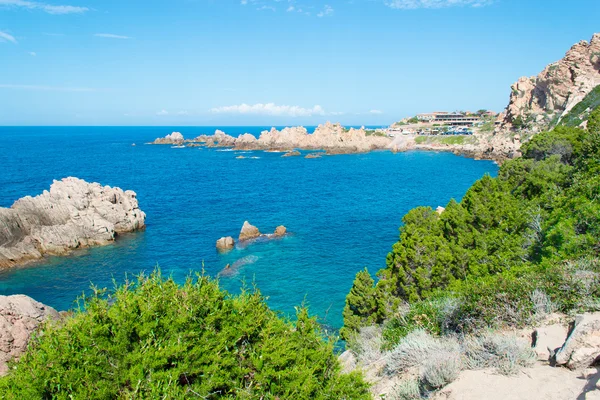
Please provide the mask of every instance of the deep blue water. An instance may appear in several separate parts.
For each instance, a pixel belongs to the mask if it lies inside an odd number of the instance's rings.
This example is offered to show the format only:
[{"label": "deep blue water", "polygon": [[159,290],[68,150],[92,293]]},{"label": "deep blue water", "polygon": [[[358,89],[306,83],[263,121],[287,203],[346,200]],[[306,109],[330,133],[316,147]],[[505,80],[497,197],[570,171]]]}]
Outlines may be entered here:
[{"label": "deep blue water", "polygon": [[[323,322],[337,328],[341,326],[344,301],[356,272],[367,266],[372,273],[385,266],[385,257],[397,238],[402,216],[411,208],[420,205],[437,206],[447,204],[450,198],[461,198],[471,184],[486,173],[496,175],[498,166],[488,161],[476,161],[448,153],[414,152],[394,154],[387,152],[305,159],[301,157],[282,158],[278,153],[254,152],[243,155],[258,158],[236,159],[236,152],[194,148],[174,149],[169,146],[142,145],[176,130],[188,137],[215,132],[213,127],[0,127],[0,206],[7,207],[24,195],[36,195],[49,188],[52,180],[70,176],[136,191],[141,207],[147,214],[147,231],[121,236],[114,245],[78,251],[68,257],[53,257],[36,264],[0,273],[0,294],[22,293],[61,310],[69,309],[76,298],[92,284],[102,287],[112,287],[112,278],[122,282],[126,273],[150,271],[157,265],[180,282],[192,271],[201,271],[203,264],[207,273],[214,276],[228,264],[242,264],[237,275],[221,278],[222,287],[237,293],[244,279],[249,286],[254,282],[268,299],[270,306],[287,314],[294,314],[294,307],[306,301],[313,313],[320,316]],[[292,234],[284,239],[255,244],[220,256],[215,249],[216,238],[230,235],[236,237],[245,219],[256,225],[264,232],[272,232],[277,225],[284,224]],[[260,134],[261,127],[221,127],[225,132],[235,135],[245,132]]]}]

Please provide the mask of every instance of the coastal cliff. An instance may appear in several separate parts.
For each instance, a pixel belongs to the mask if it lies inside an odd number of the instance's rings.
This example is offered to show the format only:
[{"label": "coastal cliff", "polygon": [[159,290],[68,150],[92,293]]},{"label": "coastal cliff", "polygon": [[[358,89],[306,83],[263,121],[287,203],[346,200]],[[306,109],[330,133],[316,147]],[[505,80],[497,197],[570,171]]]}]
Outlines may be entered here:
[{"label": "coastal cliff", "polygon": [[572,46],[563,59],[549,65],[538,75],[534,77],[521,77],[511,88],[511,93],[509,103],[505,111],[505,115],[499,131],[519,130],[525,128],[535,133],[554,126],[591,92],[600,84],[600,32],[593,35],[590,42],[582,41]]},{"label": "coastal cliff", "polygon": [[136,193],[94,183],[89,183],[77,178],[70,177],[59,181],[54,181],[49,190],[35,197],[28,196],[18,200],[9,208],[0,208],[0,268],[6,268],[41,258],[45,255],[64,255],[77,248],[108,244],[113,241],[118,234],[143,229],[145,225],[145,213],[139,209]]}]

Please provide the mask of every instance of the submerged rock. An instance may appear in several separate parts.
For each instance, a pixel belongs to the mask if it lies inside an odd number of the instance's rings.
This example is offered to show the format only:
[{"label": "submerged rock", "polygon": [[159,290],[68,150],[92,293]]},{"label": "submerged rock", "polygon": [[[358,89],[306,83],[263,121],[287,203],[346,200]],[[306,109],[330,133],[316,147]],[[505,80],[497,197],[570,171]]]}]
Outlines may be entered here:
[{"label": "submerged rock", "polygon": [[223,237],[217,240],[216,244],[216,248],[220,251],[225,252],[230,250],[234,248],[235,244],[235,243],[234,239],[230,236],[228,237]]},{"label": "submerged rock", "polygon": [[243,241],[253,239],[261,236],[261,234],[259,230],[256,226],[251,225],[248,221],[245,221],[241,230],[239,237],[239,241]]},{"label": "submerged rock", "polygon": [[304,157],[307,159],[321,158],[322,157],[322,153],[311,153],[309,154],[308,154]]},{"label": "submerged rock", "polygon": [[49,190],[35,197],[28,196],[18,200],[9,208],[0,208],[0,268],[10,267],[48,255],[64,255],[74,249],[98,245],[105,245],[113,241],[117,234],[143,229],[145,225],[145,213],[139,209],[136,193],[94,183],[89,183],[77,178],[70,177],[59,181],[54,181]]},{"label": "submerged rock", "polygon": [[59,313],[52,308],[36,301],[29,297],[22,295],[14,295],[12,296],[0,296],[0,376],[6,374],[8,370],[7,362],[12,359],[21,355],[26,349],[31,335],[38,327],[43,322],[48,319],[59,320]]}]

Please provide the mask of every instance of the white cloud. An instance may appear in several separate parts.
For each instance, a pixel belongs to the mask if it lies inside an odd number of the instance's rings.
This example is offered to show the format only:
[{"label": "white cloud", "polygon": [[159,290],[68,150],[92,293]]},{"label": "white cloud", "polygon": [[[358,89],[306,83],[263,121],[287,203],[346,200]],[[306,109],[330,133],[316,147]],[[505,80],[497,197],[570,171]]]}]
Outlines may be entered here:
[{"label": "white cloud", "polygon": [[0,31],[0,42],[4,42],[7,41],[17,44],[17,40],[11,35],[7,33]]},{"label": "white cloud", "polygon": [[317,105],[311,108],[304,108],[299,106],[281,105],[277,105],[273,103],[258,103],[253,105],[243,104],[213,108],[209,110],[211,113],[222,114],[220,113],[237,114],[251,114],[264,115],[281,116],[302,117],[316,115],[326,115],[326,113],[321,106]]},{"label": "white cloud", "polygon": [[98,33],[93,36],[105,38],[120,39],[131,39],[131,37],[119,35],[104,33]]},{"label": "white cloud", "polygon": [[185,110],[184,110],[177,112],[177,115],[182,116],[190,115],[189,114],[189,112]]},{"label": "white cloud", "polygon": [[8,89],[27,90],[52,91],[77,92],[91,92],[99,90],[94,88],[76,87],[58,87],[38,85],[31,85],[9,84],[0,84],[0,88]]},{"label": "white cloud", "polygon": [[156,115],[160,116],[164,116],[169,115],[169,112],[167,110],[163,109],[162,110],[156,113]]},{"label": "white cloud", "polygon": [[327,5],[325,5],[323,10],[317,14],[317,18],[318,17],[332,16],[334,12],[333,8],[331,6]]},{"label": "white cloud", "polygon": [[52,5],[44,3],[31,1],[21,0],[0,0],[0,6],[15,7],[21,7],[29,9],[39,9],[45,11],[46,13],[59,15],[68,14],[80,14],[90,10],[86,7],[71,6],[67,5]]},{"label": "white cloud", "polygon": [[370,109],[369,113],[372,114],[378,115],[383,114],[383,111],[375,109],[371,110]]},{"label": "white cloud", "polygon": [[424,8],[431,9],[453,7],[459,6],[480,7],[491,4],[493,0],[386,0],[385,4],[390,8],[399,9],[417,9]]},{"label": "white cloud", "polygon": [[35,57],[36,55],[37,57],[37,53],[35,52],[28,52],[28,54]]}]

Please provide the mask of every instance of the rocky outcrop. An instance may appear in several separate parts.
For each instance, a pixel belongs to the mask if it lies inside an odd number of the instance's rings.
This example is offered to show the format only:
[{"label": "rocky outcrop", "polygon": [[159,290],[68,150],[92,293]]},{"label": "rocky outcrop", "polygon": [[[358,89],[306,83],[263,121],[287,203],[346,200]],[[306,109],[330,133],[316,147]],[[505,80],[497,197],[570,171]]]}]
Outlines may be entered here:
[{"label": "rocky outcrop", "polygon": [[563,59],[548,66],[536,77],[522,77],[513,85],[509,103],[506,109],[506,114],[501,126],[501,131],[507,131],[513,129],[519,129],[524,126],[533,132],[538,132],[549,127],[567,113],[598,85],[600,85],[600,34],[594,34],[590,42],[582,41],[576,44],[568,51]]},{"label": "rocky outcrop", "polygon": [[281,156],[283,157],[288,157],[299,156],[302,154],[298,151],[289,151],[291,152],[286,152],[286,153]]},{"label": "rocky outcrop", "polygon": [[7,361],[20,356],[26,349],[31,335],[43,321],[50,319],[59,320],[59,313],[54,309],[23,295],[14,295],[12,296],[0,296],[0,375],[5,375],[8,371]]},{"label": "rocky outcrop", "polygon": [[49,190],[35,197],[28,196],[18,200],[9,208],[0,208],[0,268],[6,268],[48,255],[64,255],[74,249],[98,245],[105,245],[113,241],[118,234],[143,229],[145,225],[145,213],[139,209],[136,193],[94,183],[89,183],[77,178],[70,177],[59,181],[54,181]]},{"label": "rocky outcrop", "polygon": [[226,252],[234,248],[235,244],[234,238],[230,236],[228,237],[223,237],[217,240],[216,245],[217,250],[221,252]]},{"label": "rocky outcrop", "polygon": [[183,144],[185,139],[184,139],[183,135],[179,132],[174,132],[162,138],[158,138],[153,142],[150,144],[171,145],[179,145]]},{"label": "rocky outcrop", "polygon": [[261,236],[261,234],[259,230],[256,226],[251,225],[248,221],[245,221],[239,235],[239,241],[244,241],[254,239]]},{"label": "rocky outcrop", "polygon": [[287,231],[286,227],[282,225],[277,227],[276,228],[273,235],[276,237],[282,237],[286,235]]},{"label": "rocky outcrop", "polygon": [[563,345],[554,355],[552,359],[555,364],[561,366],[565,366],[572,370],[586,368],[595,364],[600,357],[600,313],[587,313],[583,315],[577,316],[571,327],[568,337]]},{"label": "rocky outcrop", "polygon": [[304,158],[309,159],[321,158],[322,157],[322,153],[309,153],[311,154],[307,154]]}]

